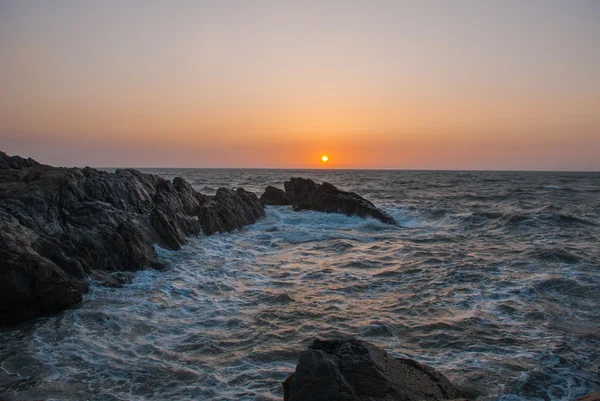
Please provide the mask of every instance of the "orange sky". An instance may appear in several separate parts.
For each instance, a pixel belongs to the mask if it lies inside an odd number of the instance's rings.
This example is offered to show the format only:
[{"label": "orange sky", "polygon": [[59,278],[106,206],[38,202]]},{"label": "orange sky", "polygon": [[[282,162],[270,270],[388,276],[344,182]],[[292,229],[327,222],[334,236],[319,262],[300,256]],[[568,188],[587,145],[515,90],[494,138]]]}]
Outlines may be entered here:
[{"label": "orange sky", "polygon": [[294,4],[271,1],[243,2],[200,2],[110,1],[93,3],[64,0],[52,2],[5,1],[0,4],[0,89],[0,149],[59,165],[203,167],[321,167],[320,155],[329,154],[328,168],[600,170],[600,17],[600,5],[592,2],[517,1],[495,2],[466,1],[448,2],[324,2],[320,4]]}]

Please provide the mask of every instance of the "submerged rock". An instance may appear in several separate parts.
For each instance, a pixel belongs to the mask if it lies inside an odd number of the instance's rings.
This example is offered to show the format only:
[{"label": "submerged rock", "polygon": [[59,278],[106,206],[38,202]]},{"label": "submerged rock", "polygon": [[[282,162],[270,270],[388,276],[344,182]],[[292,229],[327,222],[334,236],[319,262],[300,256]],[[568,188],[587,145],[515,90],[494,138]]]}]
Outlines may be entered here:
[{"label": "submerged rock", "polygon": [[[215,233],[213,221],[224,219],[227,223],[217,224],[219,231],[228,231],[254,222],[265,213],[256,196],[241,189],[235,192],[221,188],[214,198],[197,193],[183,178],[176,178],[172,182],[157,176],[129,169],[109,173],[89,168],[58,168],[39,164],[31,159],[25,159],[0,153],[0,265],[0,325],[12,324],[35,317],[54,313],[80,302],[91,278],[109,285],[119,285],[127,281],[127,277],[113,273],[139,270],[148,266],[161,267],[156,260],[155,243],[170,249],[179,249],[189,235],[199,234],[205,221],[207,234]],[[210,212],[213,202],[219,205],[213,217]]]},{"label": "submerged rock", "polygon": [[316,339],[310,347],[301,353],[295,372],[284,381],[284,401],[418,401],[430,401],[464,399],[460,391],[445,377],[431,368],[410,359],[391,357],[383,350],[370,343],[355,339],[327,341]]},{"label": "submerged rock", "polygon": [[265,192],[261,195],[260,200],[264,205],[290,205],[290,200],[289,200],[286,192],[280,189],[276,188],[272,186],[268,186],[265,190]]},{"label": "submerged rock", "polygon": [[[340,190],[333,185],[329,183],[318,184],[309,179],[299,178],[292,178],[284,183],[285,188],[285,192],[272,187],[267,188],[261,198],[265,204],[291,204],[295,210],[301,210],[306,209],[330,213],[342,213],[350,216],[355,215],[365,218],[370,217],[374,218],[388,224],[396,225],[397,223],[393,217],[377,208],[369,201],[355,193]],[[286,199],[288,203],[267,203],[282,199]],[[287,198],[282,198],[284,193]]]}]

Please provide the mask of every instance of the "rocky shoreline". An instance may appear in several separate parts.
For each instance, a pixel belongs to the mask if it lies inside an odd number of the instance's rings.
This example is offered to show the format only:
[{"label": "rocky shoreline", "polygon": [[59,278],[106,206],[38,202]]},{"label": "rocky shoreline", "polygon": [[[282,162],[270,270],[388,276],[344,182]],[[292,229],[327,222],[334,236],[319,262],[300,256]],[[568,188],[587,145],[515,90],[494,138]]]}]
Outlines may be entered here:
[{"label": "rocky shoreline", "polygon": [[107,285],[117,286],[131,279],[131,272],[148,267],[161,268],[153,244],[175,250],[179,249],[188,236],[231,231],[252,223],[265,214],[264,207],[256,195],[243,190],[219,189],[214,197],[198,193],[183,178],[175,178],[172,182],[157,176],[129,169],[119,170],[111,173],[90,168],[58,168],[40,164],[33,160],[0,153],[0,241],[3,245],[0,249],[0,326],[12,325],[33,318],[52,314],[79,303],[91,279]]},{"label": "rocky shoreline", "polygon": [[130,281],[135,271],[149,267],[160,268],[154,245],[177,251],[189,236],[229,232],[254,223],[265,214],[265,205],[291,205],[296,211],[305,209],[374,218],[389,224],[396,224],[394,219],[357,194],[341,191],[329,183],[317,184],[308,179],[293,178],[285,182],[285,192],[269,186],[260,199],[254,194],[243,189],[219,188],[213,197],[196,192],[183,178],[177,177],[170,181],[156,175],[143,173],[132,169],[119,169],[112,173],[91,168],[61,168],[41,164],[32,159],[0,153],[0,241],[3,245],[0,251],[0,327],[55,313],[81,302],[91,279],[103,285],[118,286]]}]

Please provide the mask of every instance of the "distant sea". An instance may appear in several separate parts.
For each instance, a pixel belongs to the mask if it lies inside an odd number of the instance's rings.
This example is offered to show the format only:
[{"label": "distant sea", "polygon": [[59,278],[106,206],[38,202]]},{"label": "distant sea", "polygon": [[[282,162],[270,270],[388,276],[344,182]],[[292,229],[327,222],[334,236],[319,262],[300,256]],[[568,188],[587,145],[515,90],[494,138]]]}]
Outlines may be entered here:
[{"label": "distant sea", "polygon": [[295,212],[287,207],[268,207],[266,218],[238,232],[190,239],[180,252],[158,249],[159,257],[173,267],[164,271],[146,270],[137,273],[132,284],[119,289],[93,286],[80,306],[0,333],[0,399],[127,400],[282,400],[281,382],[294,370],[298,355],[315,337],[356,337],[373,342],[396,356],[410,357],[438,369],[471,396],[481,400],[573,400],[600,387],[600,173],[278,170],[144,169],[167,178],[182,176],[204,194],[214,194],[218,186],[243,187],[260,195],[268,184],[283,188],[283,182],[293,176],[324,180],[366,197],[398,220],[399,228],[371,220],[309,211]]}]

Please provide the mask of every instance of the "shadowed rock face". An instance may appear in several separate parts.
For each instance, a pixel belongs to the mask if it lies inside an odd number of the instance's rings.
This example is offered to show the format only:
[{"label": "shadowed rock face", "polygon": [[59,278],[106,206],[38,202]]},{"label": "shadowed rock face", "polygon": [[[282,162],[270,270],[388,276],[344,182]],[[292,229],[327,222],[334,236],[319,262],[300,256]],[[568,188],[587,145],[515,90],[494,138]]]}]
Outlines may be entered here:
[{"label": "shadowed rock face", "polygon": [[287,378],[283,384],[284,390],[284,401],[405,401],[430,401],[459,399],[463,397],[459,390],[445,377],[431,368],[410,359],[393,358],[383,350],[367,342],[355,339],[327,341],[316,339],[309,348],[301,353],[295,372]]},{"label": "shadowed rock face", "polygon": [[5,152],[0,151],[0,170],[11,169],[19,169],[40,166],[38,162],[30,158],[26,159],[19,156],[8,156]]},{"label": "shadowed rock face", "polygon": [[[189,235],[197,235],[202,231],[202,221],[211,222],[206,232],[229,231],[253,223],[264,214],[264,208],[255,196],[243,190],[234,191],[221,189],[214,198],[197,193],[184,179],[176,178],[171,182],[160,177],[128,169],[110,173],[88,168],[57,168],[40,164],[31,159],[25,159],[0,152],[0,266],[0,325],[11,324],[38,316],[52,314],[80,301],[91,277],[111,285],[118,285],[130,279],[132,275],[120,273],[138,270],[148,266],[161,267],[156,263],[155,243],[170,249],[179,249]],[[216,209],[206,207],[214,203],[221,205]],[[222,192],[227,192],[227,202],[223,202]],[[226,219],[222,216],[236,216]]]},{"label": "shadowed rock face", "polygon": [[218,232],[228,232],[253,223],[259,218],[265,215],[264,208],[256,195],[241,188],[234,191],[230,189],[220,188],[214,197],[205,202],[200,211],[199,218],[206,235],[211,235]]},{"label": "shadowed rock face", "polygon": [[[329,213],[342,213],[350,216],[357,215],[364,218],[371,217],[388,224],[396,225],[397,223],[393,217],[377,208],[369,201],[357,194],[340,190],[330,183],[317,184],[313,181],[309,179],[299,178],[292,178],[284,183],[285,191],[289,204],[293,206],[295,210],[300,210],[307,209]],[[261,197],[269,200],[278,199],[284,195],[274,191],[281,191],[269,186]],[[271,203],[263,202],[266,204],[279,204],[277,203]]]},{"label": "shadowed rock face", "polygon": [[261,195],[260,200],[264,205],[291,205],[289,200],[286,192],[280,189],[276,188],[272,186],[268,186],[265,190],[265,192]]}]

